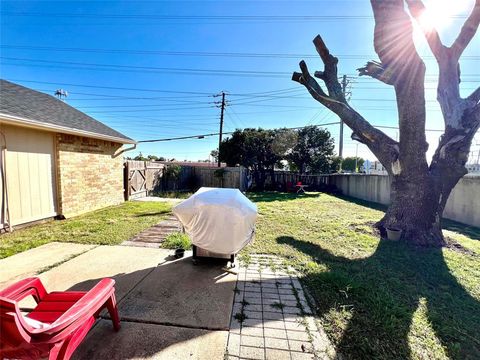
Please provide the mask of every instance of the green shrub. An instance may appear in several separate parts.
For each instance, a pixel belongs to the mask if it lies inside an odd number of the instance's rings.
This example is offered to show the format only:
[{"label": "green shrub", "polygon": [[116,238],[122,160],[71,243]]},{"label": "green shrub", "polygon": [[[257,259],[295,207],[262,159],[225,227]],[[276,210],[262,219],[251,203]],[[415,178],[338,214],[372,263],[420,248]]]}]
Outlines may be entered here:
[{"label": "green shrub", "polygon": [[175,232],[168,235],[167,236],[165,240],[162,244],[162,247],[165,248],[172,249],[176,249],[181,248],[186,250],[191,249],[192,245],[190,240],[188,236],[186,234],[178,232]]}]

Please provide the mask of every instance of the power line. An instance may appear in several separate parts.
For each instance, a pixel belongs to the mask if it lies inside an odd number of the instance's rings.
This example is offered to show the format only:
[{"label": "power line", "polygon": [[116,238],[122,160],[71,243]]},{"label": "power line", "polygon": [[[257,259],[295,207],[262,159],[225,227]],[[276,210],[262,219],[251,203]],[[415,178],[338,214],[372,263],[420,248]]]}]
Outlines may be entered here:
[{"label": "power line", "polygon": [[[178,140],[191,139],[201,139],[207,137],[213,136],[217,136],[221,133],[210,133],[206,134],[203,134],[186,136],[171,138],[151,139],[138,141],[138,143],[145,143],[158,142]],[[297,127],[283,128],[289,130],[296,130],[305,128],[311,126],[319,126],[323,127],[327,126],[341,124],[338,121],[334,122],[320,124]],[[379,125],[371,125],[376,128],[399,129],[398,127]],[[433,132],[442,132],[445,130],[439,129],[427,129],[424,131]],[[222,134],[233,134],[233,132],[225,132]],[[347,142],[346,143],[358,144],[358,142]]]},{"label": "power line", "polygon": [[[192,75],[198,75],[203,74],[210,75],[214,74],[224,76],[269,76],[290,75],[290,72],[274,72],[266,71],[244,70],[203,69],[185,68],[153,67],[155,66],[140,66],[111,64],[105,64],[81,62],[61,61],[57,61],[37,59],[12,57],[0,56],[0,59],[15,61],[23,61],[46,64],[54,64],[73,65],[65,68],[95,70],[107,71],[136,72],[160,73],[164,72],[173,73],[184,73]],[[3,65],[28,66],[49,67],[29,64],[17,64],[3,63]]]},{"label": "power line", "polygon": [[[144,55],[165,56],[209,57],[247,58],[265,58],[271,60],[272,58],[279,59],[318,59],[318,54],[286,53],[265,53],[243,52],[213,52],[191,51],[167,51],[163,50],[119,49],[82,48],[69,48],[46,46],[14,45],[2,44],[0,47],[6,49],[37,51],[50,51],[82,53],[99,53],[122,54]],[[373,54],[348,54],[338,55],[334,55],[341,59],[364,59],[378,56]],[[461,57],[464,60],[479,60],[480,56],[470,55],[466,55]],[[422,58],[434,59],[433,55],[422,56]]]},{"label": "power line", "polygon": [[[48,84],[57,86],[61,85],[64,86],[68,86],[88,88],[93,88],[113,90],[131,91],[150,92],[168,93],[177,94],[206,95],[212,97],[215,92],[205,92],[183,91],[160,89],[137,88],[125,87],[104,86],[85,84],[79,84],[60,82],[55,82],[37,81],[25,79],[10,79],[7,81],[17,82],[15,81],[29,83]],[[259,95],[259,96],[271,94],[285,93],[289,92],[298,91],[305,91],[301,88],[297,86],[293,87],[283,89],[271,90],[262,92],[242,93],[235,94],[229,93],[229,96],[246,96]]]},{"label": "power line", "polygon": [[113,113],[122,113],[127,112],[131,113],[132,112],[136,113],[141,112],[145,112],[166,111],[176,111],[183,110],[206,109],[213,108],[216,106],[201,106],[197,107],[186,107],[172,108],[152,109],[130,110],[116,110],[94,111],[90,111],[88,112],[92,114]]},{"label": "power line", "polygon": [[[4,16],[29,17],[34,17],[37,19],[48,18],[63,18],[86,19],[105,19],[128,20],[132,19],[151,20],[182,21],[238,21],[270,22],[285,22],[298,21],[305,22],[312,21],[316,22],[318,21],[373,20],[373,15],[279,15],[168,15],[146,14],[109,14],[87,13],[57,13],[35,12],[20,12],[2,11],[0,14]],[[465,19],[467,15],[450,15],[449,19]]]},{"label": "power line", "polygon": [[[80,84],[65,82],[52,82],[23,79],[7,79],[8,81],[30,83],[54,85],[55,87],[60,86],[68,86],[84,88],[101,89],[109,90],[132,91],[155,93],[180,94],[195,95],[202,95],[211,97],[214,92],[185,91],[181,91],[166,89],[137,88],[125,87],[106,86],[85,84]],[[251,98],[272,96],[278,94],[290,94],[294,92],[304,93],[305,89],[298,86],[283,89],[271,90],[263,92],[241,93],[229,93],[230,96],[253,97]],[[387,85],[383,86],[380,84],[377,86],[371,86],[363,87],[355,86],[355,89],[382,90],[391,89]],[[464,89],[474,89],[477,87],[464,87]],[[426,89],[435,90],[435,87],[428,88]],[[107,96],[116,96],[114,95],[104,95]],[[306,97],[307,99],[311,99],[310,97]]]},{"label": "power line", "polygon": [[234,121],[232,116],[230,116],[232,119],[237,128],[245,127],[245,125],[241,118],[239,117],[233,107],[230,107],[227,112],[227,114],[228,116],[230,112],[233,114],[238,121],[239,122],[238,124]]},{"label": "power line", "polygon": [[[177,140],[192,139],[201,139],[207,137],[220,135],[220,133],[210,133],[208,134],[203,134],[187,136],[182,137],[170,138],[153,139],[145,140],[138,141],[138,143],[143,143],[160,142]],[[284,128],[290,130],[295,130],[305,128],[305,126],[301,126],[303,127],[298,127]],[[330,123],[317,125],[320,126],[325,126],[337,124],[340,122],[334,122]],[[222,134],[233,134],[233,132],[226,132]]]},{"label": "power line", "polygon": [[[31,66],[45,68],[58,68],[95,71],[114,71],[118,72],[151,73],[185,74],[190,75],[244,77],[263,77],[282,78],[291,76],[291,72],[271,71],[243,70],[209,69],[181,68],[146,66],[125,65],[115,64],[107,64],[80,62],[64,61],[57,61],[37,59],[13,57],[0,56],[0,58],[5,60],[30,62],[35,64],[17,63],[7,63],[3,62],[2,65],[11,66],[23,66],[27,67]],[[464,74],[461,82],[477,82],[477,80],[470,80],[464,78],[467,76],[476,77],[478,74]],[[426,82],[437,82],[433,79],[426,79]],[[374,79],[366,78],[364,81],[377,81]],[[427,76],[436,78],[437,74],[432,74]],[[53,64],[51,65],[43,65],[45,64]]]},{"label": "power line", "polygon": [[56,85],[56,86],[60,85],[77,87],[92,88],[104,89],[117,90],[131,91],[150,92],[168,93],[177,94],[186,94],[201,95],[205,95],[212,96],[212,93],[202,92],[185,91],[167,90],[156,89],[136,88],[123,87],[103,86],[83,84],[79,84],[56,82],[52,82],[38,81],[19,79],[11,79],[7,81],[16,81],[30,83],[35,83]]},{"label": "power line", "polygon": [[[135,105],[96,105],[90,106],[91,105],[82,106],[78,107],[84,109],[95,108],[136,108],[141,107],[139,108],[150,107],[159,107],[172,106],[172,104],[139,104]],[[188,101],[184,101],[180,100],[177,102],[181,103],[190,104],[213,104],[213,102]]]}]

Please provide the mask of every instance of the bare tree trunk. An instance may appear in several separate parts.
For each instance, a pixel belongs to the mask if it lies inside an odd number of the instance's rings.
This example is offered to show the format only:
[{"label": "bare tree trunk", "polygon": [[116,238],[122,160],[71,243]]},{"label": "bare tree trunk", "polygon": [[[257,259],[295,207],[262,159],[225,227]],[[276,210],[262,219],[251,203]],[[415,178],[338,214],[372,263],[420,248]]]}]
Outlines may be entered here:
[{"label": "bare tree trunk", "polygon": [[275,176],[275,170],[273,165],[272,168],[269,169],[271,181],[271,186],[272,190],[276,190],[277,188],[277,186]]},{"label": "bare tree trunk", "polygon": [[460,81],[459,58],[474,36],[480,23],[480,0],[476,0],[474,8],[451,47],[444,47],[436,30],[431,28],[423,29],[426,39],[439,66],[439,81],[437,91],[437,98],[441,107],[446,129],[429,167],[426,157],[428,147],[425,134],[426,115],[424,81],[425,77],[425,65],[416,50],[412,37],[413,29],[410,17],[405,8],[405,2],[411,16],[418,19],[426,9],[421,0],[370,0],[375,20],[374,46],[381,62],[372,61],[359,70],[360,74],[370,76],[394,88],[397,100],[400,141],[395,141],[374,127],[347,103],[338,80],[337,58],[331,55],[322,38],[318,35],[313,42],[325,66],[323,71],[315,71],[314,76],[324,81],[327,91],[312,77],[304,61],[300,62],[301,73],[294,73],[291,79],[305,86],[313,98],[339,116],[353,131],[352,138],[366,145],[382,163],[392,179],[391,192],[391,203],[384,217],[377,225],[383,231],[387,227],[394,227],[403,230],[403,239],[412,244],[424,246],[441,246],[445,244],[441,228],[441,218],[449,195],[456,184],[466,173],[465,166],[473,137],[480,126],[480,87],[466,98],[461,98],[459,86]]},{"label": "bare tree trunk", "polygon": [[440,223],[444,205],[441,202],[441,193],[434,187],[431,179],[427,177],[417,184],[413,184],[407,179],[401,176],[396,176],[392,178],[391,189],[391,203],[385,215],[377,225],[383,235],[386,228],[395,228],[403,230],[403,237],[418,245],[429,246],[439,246],[443,244],[443,237]]}]

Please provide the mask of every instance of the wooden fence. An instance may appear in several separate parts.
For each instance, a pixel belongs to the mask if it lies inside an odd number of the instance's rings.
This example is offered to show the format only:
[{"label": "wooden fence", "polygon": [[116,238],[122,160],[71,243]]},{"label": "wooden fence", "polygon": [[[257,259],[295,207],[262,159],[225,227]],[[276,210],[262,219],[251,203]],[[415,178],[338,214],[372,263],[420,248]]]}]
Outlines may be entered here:
[{"label": "wooden fence", "polygon": [[129,160],[124,163],[124,179],[125,199],[128,200],[144,197],[151,194],[152,191],[159,186],[165,167],[163,164],[153,162]]},{"label": "wooden fence", "polygon": [[247,173],[244,167],[223,167],[221,172],[218,171],[219,167],[205,167],[185,166],[181,165],[181,170],[178,179],[168,175],[167,169],[169,165],[155,162],[127,160],[124,165],[125,200],[129,200],[147,196],[160,194],[169,191],[195,191],[201,187],[212,187],[237,188],[244,192],[247,188]]},{"label": "wooden fence", "polygon": [[182,166],[179,182],[179,186],[184,189],[197,189],[203,187],[237,188],[244,192],[247,188],[246,177],[246,170],[242,167],[225,167],[221,168],[215,167],[206,167]]},{"label": "wooden fence", "polygon": [[293,186],[300,182],[307,185],[312,190],[318,190],[330,184],[329,179],[329,175],[321,174],[308,175],[291,172],[277,171],[275,173],[274,183],[271,178],[271,175],[267,180],[271,181],[267,184],[271,186],[281,190],[289,190]]},{"label": "wooden fence", "polygon": [[[276,171],[272,174],[271,172],[267,172],[264,187],[266,190],[289,191],[295,191],[295,185],[299,182],[308,186],[306,190],[323,190],[330,185],[329,174],[318,174],[308,175],[285,171]],[[258,189],[258,187],[253,178],[252,189]]]}]

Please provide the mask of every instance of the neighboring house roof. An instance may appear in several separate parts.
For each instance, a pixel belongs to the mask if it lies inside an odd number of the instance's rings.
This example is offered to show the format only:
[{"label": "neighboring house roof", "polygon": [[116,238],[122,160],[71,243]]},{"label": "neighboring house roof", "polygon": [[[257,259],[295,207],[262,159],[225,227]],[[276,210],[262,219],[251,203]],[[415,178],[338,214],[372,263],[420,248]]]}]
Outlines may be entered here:
[{"label": "neighboring house roof", "polygon": [[62,101],[50,95],[1,79],[0,80],[0,117],[14,123],[61,132],[83,136],[103,139],[123,143],[136,143],[134,140],[109,127]]}]

